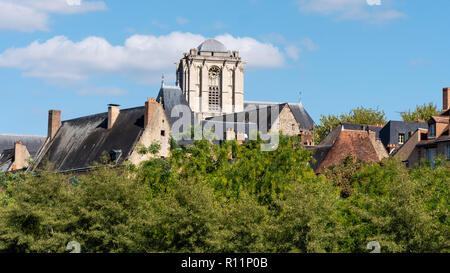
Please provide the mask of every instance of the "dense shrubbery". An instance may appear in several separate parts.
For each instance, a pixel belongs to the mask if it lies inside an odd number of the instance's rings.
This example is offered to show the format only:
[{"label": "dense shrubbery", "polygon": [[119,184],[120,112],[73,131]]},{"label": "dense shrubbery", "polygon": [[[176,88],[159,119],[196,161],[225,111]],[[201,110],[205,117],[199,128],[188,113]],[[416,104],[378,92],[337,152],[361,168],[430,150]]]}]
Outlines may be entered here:
[{"label": "dense shrubbery", "polygon": [[137,167],[131,166],[113,169],[101,167],[91,173],[77,176],[56,174],[48,170],[41,170],[38,175],[22,174],[8,175],[0,173],[0,252],[65,252],[66,243],[74,240],[80,242],[83,252],[367,252],[366,246],[369,241],[379,241],[383,252],[450,252],[450,169],[442,163],[433,168],[427,166],[416,170],[405,170],[400,162],[388,159],[380,164],[355,163],[350,159],[317,177],[308,164],[311,157],[296,138],[281,137],[278,151],[262,153],[259,148],[260,142],[254,141],[244,145],[228,142],[221,146],[215,146],[206,141],[199,141],[187,148],[174,147],[172,158],[150,160]]}]

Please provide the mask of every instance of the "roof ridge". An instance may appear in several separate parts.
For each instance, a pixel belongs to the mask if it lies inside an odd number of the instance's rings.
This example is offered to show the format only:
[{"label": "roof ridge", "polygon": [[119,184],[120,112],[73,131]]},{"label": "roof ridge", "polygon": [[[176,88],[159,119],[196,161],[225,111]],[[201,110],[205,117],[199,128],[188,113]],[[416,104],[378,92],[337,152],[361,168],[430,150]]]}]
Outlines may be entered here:
[{"label": "roof ridge", "polygon": [[[99,113],[83,116],[75,118],[62,121],[63,122],[73,121],[78,120],[89,118],[96,117],[94,116],[106,115],[109,113],[107,112],[103,112]],[[146,106],[140,106],[136,107],[128,108],[124,109],[120,109],[120,112],[123,112],[133,110],[140,108],[144,108]]]}]

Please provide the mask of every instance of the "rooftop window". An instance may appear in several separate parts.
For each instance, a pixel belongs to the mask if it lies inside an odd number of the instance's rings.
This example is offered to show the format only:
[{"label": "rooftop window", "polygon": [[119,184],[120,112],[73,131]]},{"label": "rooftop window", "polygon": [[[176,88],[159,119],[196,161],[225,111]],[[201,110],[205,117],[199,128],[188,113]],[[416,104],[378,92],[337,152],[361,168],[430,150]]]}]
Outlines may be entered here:
[{"label": "rooftop window", "polygon": [[430,124],[429,129],[429,136],[432,137],[436,137],[436,124],[434,123],[432,124]]}]

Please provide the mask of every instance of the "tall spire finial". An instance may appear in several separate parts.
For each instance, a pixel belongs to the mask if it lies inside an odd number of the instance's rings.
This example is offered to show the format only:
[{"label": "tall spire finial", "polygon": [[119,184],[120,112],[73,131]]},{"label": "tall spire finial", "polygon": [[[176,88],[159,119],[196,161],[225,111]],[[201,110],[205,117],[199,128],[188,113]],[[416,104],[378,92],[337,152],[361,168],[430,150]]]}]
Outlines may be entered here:
[{"label": "tall spire finial", "polygon": [[302,103],[302,91],[299,91],[299,102]]},{"label": "tall spire finial", "polygon": [[165,81],[164,73],[162,73],[161,82],[161,87],[164,87],[164,79]]}]

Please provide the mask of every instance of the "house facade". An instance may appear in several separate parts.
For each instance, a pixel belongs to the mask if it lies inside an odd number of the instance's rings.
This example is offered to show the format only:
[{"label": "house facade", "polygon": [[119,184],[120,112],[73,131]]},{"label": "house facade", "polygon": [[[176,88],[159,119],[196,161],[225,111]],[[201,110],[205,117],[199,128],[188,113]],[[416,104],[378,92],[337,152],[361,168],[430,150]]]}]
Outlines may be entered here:
[{"label": "house facade", "polygon": [[419,129],[411,135],[409,139],[393,156],[404,162],[405,166],[412,168],[420,164],[423,159],[433,162],[437,156],[442,156],[448,160],[450,160],[450,134],[449,130],[450,118],[450,105],[449,88],[443,88],[443,109],[440,115],[431,117],[426,124],[426,129]]}]

